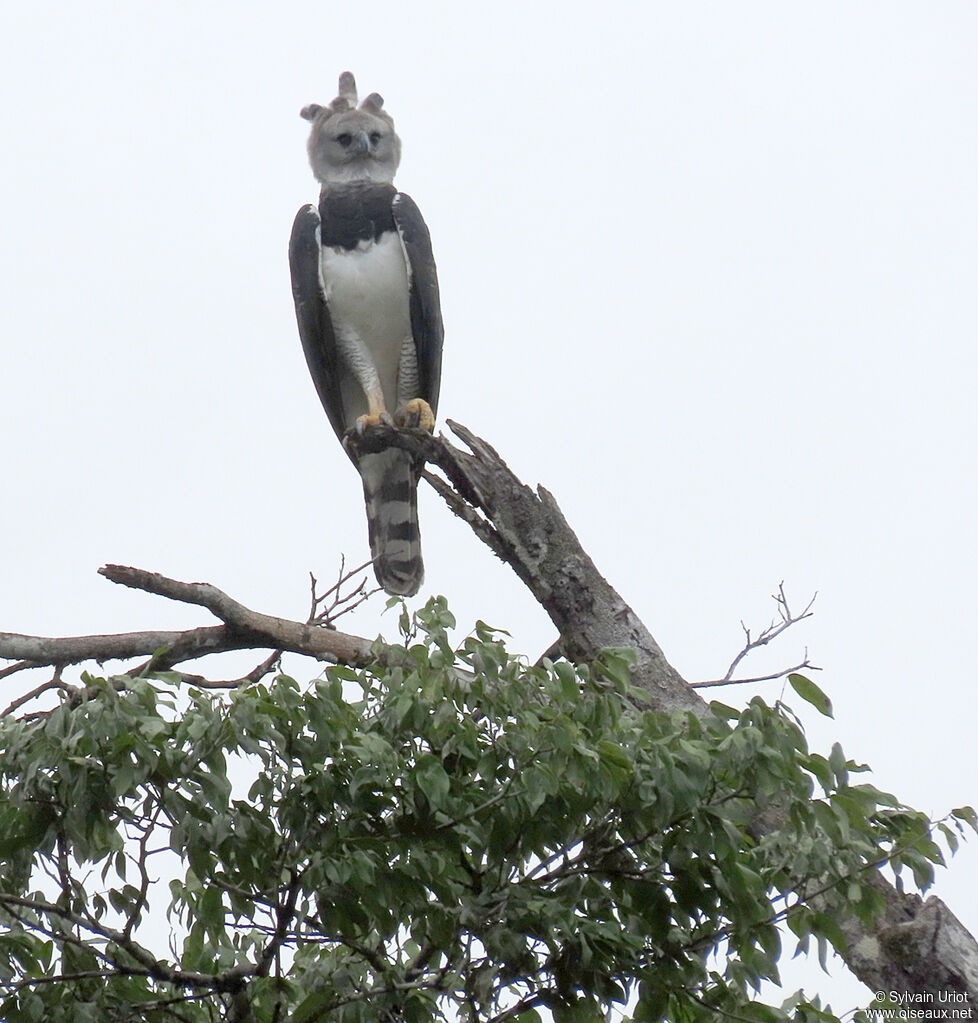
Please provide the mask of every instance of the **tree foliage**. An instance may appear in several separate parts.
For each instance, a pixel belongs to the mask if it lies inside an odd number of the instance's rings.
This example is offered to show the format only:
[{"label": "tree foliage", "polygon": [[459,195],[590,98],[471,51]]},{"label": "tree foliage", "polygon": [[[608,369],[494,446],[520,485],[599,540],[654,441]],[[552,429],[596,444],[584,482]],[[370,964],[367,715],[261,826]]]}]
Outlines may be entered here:
[{"label": "tree foliage", "polygon": [[[882,907],[872,880],[881,861],[924,889],[942,858],[937,832],[953,850],[963,823],[975,824],[969,807],[936,824],[864,781],[838,745],[826,756],[809,751],[801,725],[786,706],[754,699],[741,711],[714,702],[708,715],[651,713],[631,686],[628,652],[610,650],[586,669],[561,661],[532,664],[507,652],[502,634],[480,623],[458,650],[448,638],[455,621],[440,597],[412,618],[401,612],[402,645],[377,644],[368,668],[331,667],[307,685],[285,675],[224,694],[182,685],[178,675],[94,678],[52,710],[0,724],[0,921],[0,1014],[7,1023],[236,1020],[257,1023],[453,1019],[533,1023],[548,1011],[558,1022],[591,1023],[611,1007],[634,1020],[833,1019],[830,1013],[799,995],[783,1008],[758,1001],[762,980],[777,981],[783,923],[821,958],[843,941],[832,914],[843,905],[870,920]],[[825,712],[829,703],[810,680],[794,676],[795,693]],[[777,811],[778,826],[757,830],[758,816]]]}]

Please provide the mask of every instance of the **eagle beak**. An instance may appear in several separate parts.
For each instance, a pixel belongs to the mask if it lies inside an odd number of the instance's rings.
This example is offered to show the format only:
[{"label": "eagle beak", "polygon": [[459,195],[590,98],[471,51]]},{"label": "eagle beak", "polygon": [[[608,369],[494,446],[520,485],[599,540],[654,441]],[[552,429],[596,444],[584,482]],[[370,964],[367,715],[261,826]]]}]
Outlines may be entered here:
[{"label": "eagle beak", "polygon": [[355,135],[351,148],[355,154],[368,154],[371,150],[371,143],[368,134],[362,131]]}]

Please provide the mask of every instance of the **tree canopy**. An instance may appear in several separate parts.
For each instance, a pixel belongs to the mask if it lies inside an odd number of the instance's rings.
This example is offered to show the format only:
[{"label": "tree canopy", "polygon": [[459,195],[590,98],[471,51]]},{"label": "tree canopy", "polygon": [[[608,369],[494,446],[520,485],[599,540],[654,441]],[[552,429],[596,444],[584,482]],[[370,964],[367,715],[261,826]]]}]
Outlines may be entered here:
[{"label": "tree canopy", "polygon": [[[57,707],[0,722],[0,915],[0,1014],[7,1023],[232,1020],[259,1023],[453,1019],[533,1023],[548,1011],[558,1022],[597,1023],[609,1008],[632,1020],[834,1019],[824,1006],[799,994],[784,1006],[760,1001],[760,982],[777,979],[783,921],[804,948],[821,956],[847,942],[836,920],[844,913],[870,922],[884,907],[875,879],[881,864],[924,889],[965,824],[976,824],[968,807],[935,822],[866,782],[837,744],[825,755],[810,751],[801,725],[786,704],[753,698],[742,711],[714,702],[706,713],[654,710],[633,682],[633,652],[609,648],[587,665],[543,658],[535,664],[506,650],[504,634],[481,623],[456,650],[448,636],[455,620],[441,597],[412,616],[402,609],[400,645],[374,644],[368,664],[329,667],[310,681],[279,674],[222,693],[195,686],[173,671],[84,679],[85,688],[63,693]],[[828,702],[811,680],[793,675],[795,693],[824,712]],[[775,807],[775,822],[757,825]]]}]

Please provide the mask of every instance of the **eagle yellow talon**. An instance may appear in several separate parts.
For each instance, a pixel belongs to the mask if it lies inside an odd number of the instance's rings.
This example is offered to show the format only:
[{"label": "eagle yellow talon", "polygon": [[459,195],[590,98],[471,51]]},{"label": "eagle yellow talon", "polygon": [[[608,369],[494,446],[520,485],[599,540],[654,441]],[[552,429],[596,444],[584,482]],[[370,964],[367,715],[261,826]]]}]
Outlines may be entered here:
[{"label": "eagle yellow talon", "polygon": [[361,436],[366,428],[380,425],[393,426],[394,424],[392,417],[385,411],[377,413],[365,414],[358,417],[356,421],[356,430]]},{"label": "eagle yellow talon", "polygon": [[424,399],[416,398],[405,403],[397,412],[395,418],[396,424],[400,427],[424,429],[430,433],[434,431],[435,419],[434,414],[430,406]]}]

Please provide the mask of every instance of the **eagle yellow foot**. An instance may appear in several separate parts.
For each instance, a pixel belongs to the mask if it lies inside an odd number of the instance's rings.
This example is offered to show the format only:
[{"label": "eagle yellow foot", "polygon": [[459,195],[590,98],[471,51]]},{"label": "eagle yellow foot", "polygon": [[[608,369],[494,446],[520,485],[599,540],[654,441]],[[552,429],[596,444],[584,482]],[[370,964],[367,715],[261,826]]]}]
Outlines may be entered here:
[{"label": "eagle yellow foot", "polygon": [[366,428],[379,425],[394,426],[394,421],[387,411],[362,415],[357,418],[355,427],[356,431],[359,435],[363,434]]},{"label": "eagle yellow foot", "polygon": [[397,412],[395,416],[396,425],[400,427],[424,429],[430,433],[434,431],[435,419],[434,414],[430,406],[424,399],[416,398],[405,403]]}]

